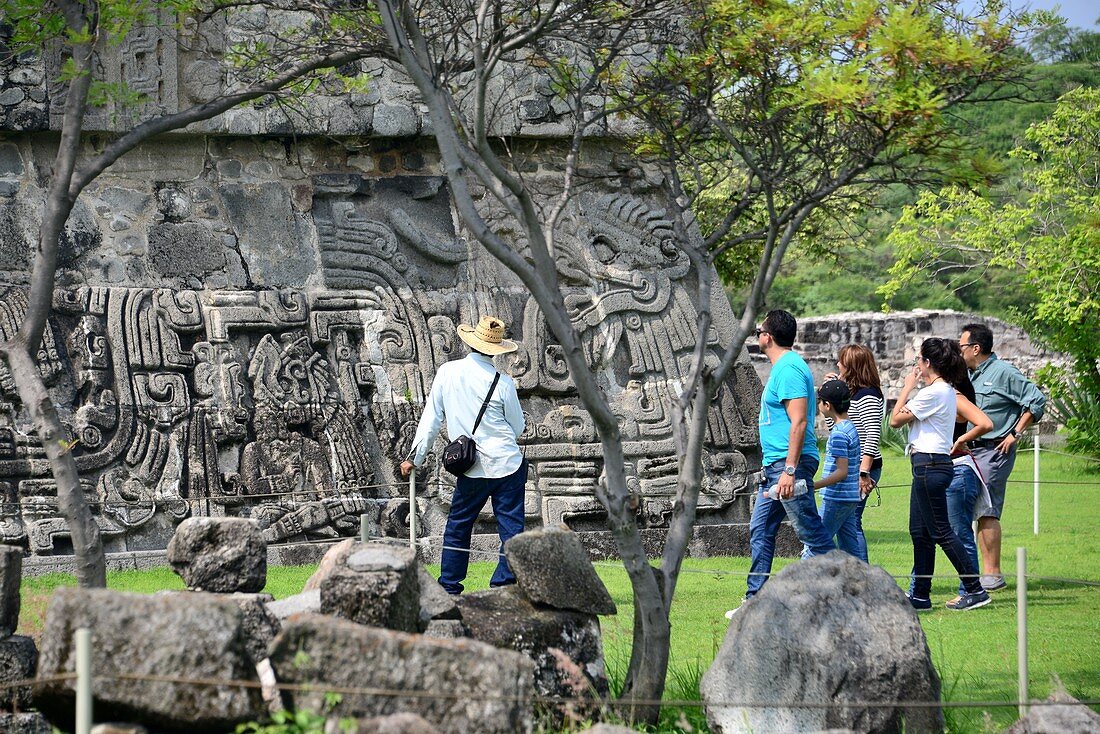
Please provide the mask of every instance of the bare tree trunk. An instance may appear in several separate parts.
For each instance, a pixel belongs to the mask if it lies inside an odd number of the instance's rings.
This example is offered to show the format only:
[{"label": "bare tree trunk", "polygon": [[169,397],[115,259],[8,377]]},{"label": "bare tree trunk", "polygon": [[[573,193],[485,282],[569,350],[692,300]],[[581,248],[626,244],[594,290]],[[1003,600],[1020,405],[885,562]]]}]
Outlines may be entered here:
[{"label": "bare tree trunk", "polygon": [[91,32],[92,41],[75,44],[72,49],[74,74],[67,93],[60,143],[53,167],[51,183],[39,232],[38,246],[32,269],[27,311],[16,335],[0,349],[7,360],[21,400],[28,413],[49,460],[56,485],[59,512],[68,524],[72,541],[78,583],[85,587],[102,587],[106,585],[105,559],[99,529],[83,496],[76,465],[63,426],[39,372],[36,358],[52,305],[60,235],[75,200],[68,193],[76,162],[91,76],[91,61],[95,36],[96,4],[84,6],[64,2],[61,7],[70,30]]}]

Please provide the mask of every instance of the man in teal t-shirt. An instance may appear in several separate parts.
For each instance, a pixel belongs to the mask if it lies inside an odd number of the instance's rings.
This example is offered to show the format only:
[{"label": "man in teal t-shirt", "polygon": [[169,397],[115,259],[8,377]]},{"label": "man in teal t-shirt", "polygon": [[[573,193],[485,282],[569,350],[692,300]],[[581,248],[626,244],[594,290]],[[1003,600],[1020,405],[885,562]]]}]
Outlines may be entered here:
[{"label": "man in teal t-shirt", "polygon": [[[813,479],[820,462],[814,427],[816,412],[816,393],[812,375],[805,361],[791,349],[798,329],[794,317],[784,310],[770,311],[756,332],[760,349],[772,363],[772,369],[761,399],[759,423],[763,479],[760,483],[750,522],[751,568],[747,586],[746,599],[756,595],[771,571],[777,534],[783,519],[787,518],[810,555],[824,554],[836,548],[821,522],[812,493]],[[778,497],[769,497],[769,491]]]}]

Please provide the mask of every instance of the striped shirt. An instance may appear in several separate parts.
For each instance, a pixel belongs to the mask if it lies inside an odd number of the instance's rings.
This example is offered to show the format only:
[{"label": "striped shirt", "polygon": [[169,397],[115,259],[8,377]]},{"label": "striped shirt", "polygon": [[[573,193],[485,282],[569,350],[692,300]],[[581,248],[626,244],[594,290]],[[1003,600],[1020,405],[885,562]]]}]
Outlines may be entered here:
[{"label": "striped shirt", "polygon": [[[869,456],[874,460],[873,466],[881,463],[880,443],[882,426],[885,416],[885,402],[881,389],[870,387],[857,389],[852,397],[847,417],[855,424],[861,447],[861,454]],[[830,430],[833,428],[833,421],[826,419],[826,423]]]}]

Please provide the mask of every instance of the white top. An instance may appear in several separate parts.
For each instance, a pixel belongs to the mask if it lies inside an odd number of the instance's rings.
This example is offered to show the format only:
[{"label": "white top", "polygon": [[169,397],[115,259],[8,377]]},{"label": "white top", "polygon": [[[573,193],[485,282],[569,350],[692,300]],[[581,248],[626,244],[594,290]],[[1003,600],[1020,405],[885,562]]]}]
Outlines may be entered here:
[{"label": "white top", "polygon": [[921,452],[939,454],[949,454],[953,443],[953,433],[957,408],[955,388],[940,378],[922,389],[906,403],[905,407],[915,416],[916,420],[910,424],[907,453]]},{"label": "white top", "polygon": [[524,430],[525,422],[513,379],[502,373],[476,434],[471,433],[479,411],[497,370],[491,358],[472,351],[464,359],[447,362],[440,367],[432,384],[412,445],[413,463],[421,467],[439,432],[445,415],[447,423],[447,434],[452,441],[462,435],[473,436],[477,447],[477,461],[464,475],[473,478],[500,478],[514,473],[521,465],[523,457],[517,440]]}]

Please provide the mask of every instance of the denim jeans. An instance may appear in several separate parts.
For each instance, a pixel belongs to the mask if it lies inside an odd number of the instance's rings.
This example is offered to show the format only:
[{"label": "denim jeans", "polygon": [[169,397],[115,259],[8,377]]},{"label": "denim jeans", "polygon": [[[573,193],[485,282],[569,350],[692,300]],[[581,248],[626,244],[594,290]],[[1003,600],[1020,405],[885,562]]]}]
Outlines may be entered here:
[{"label": "denim jeans", "polygon": [[977,567],[971,560],[958,536],[951,527],[946,495],[953,476],[952,462],[947,455],[916,452],[911,455],[913,477],[912,482],[910,510],[910,533],[913,544],[913,565],[912,596],[928,600],[935,567],[936,545],[940,546],[959,575],[966,593],[977,593],[982,590],[977,573]]},{"label": "denim jeans", "polygon": [[458,477],[443,537],[444,543],[441,560],[440,584],[449,594],[460,594],[463,589],[462,583],[468,571],[472,530],[481,510],[490,497],[502,547],[497,566],[490,582],[491,586],[503,586],[516,581],[503,554],[504,543],[524,530],[524,497],[528,466],[525,460],[513,474],[500,478],[482,478]]},{"label": "denim jeans", "polygon": [[[955,465],[952,481],[947,490],[948,511],[951,527],[955,531],[975,568],[979,569],[977,550],[972,525],[976,503],[980,492],[979,479],[968,465]],[[960,584],[960,596],[965,590],[964,586]]]},{"label": "denim jeans", "polygon": [[[835,545],[825,530],[814,501],[812,490],[800,496],[785,500],[773,500],[766,495],[766,491],[777,484],[786,463],[784,459],[764,467],[766,480],[759,488],[749,527],[750,537],[751,567],[747,585],[746,598],[751,598],[760,590],[770,573],[774,556],[776,538],[783,519],[788,517],[800,540],[809,548],[809,555],[823,554],[835,549]],[[802,456],[796,470],[795,478],[804,480],[811,486],[820,461],[815,457]]]},{"label": "denim jeans", "polygon": [[[840,549],[864,561],[869,562],[867,541],[862,525],[862,518],[867,502],[867,497],[858,503],[856,511],[839,526],[836,531],[837,544]],[[881,477],[882,466],[870,470],[871,478],[877,485]]]},{"label": "denim jeans", "polygon": [[[857,517],[864,503],[863,501],[846,502],[823,499],[821,506],[821,519],[826,532],[830,538],[836,537],[838,548],[858,558],[859,547],[858,542],[854,540],[854,528],[857,521]],[[847,527],[847,532],[842,535],[840,530]],[[808,556],[804,548],[804,557]]]}]

